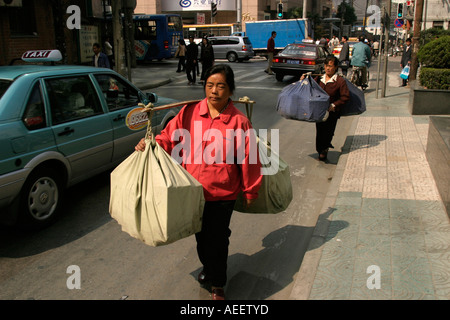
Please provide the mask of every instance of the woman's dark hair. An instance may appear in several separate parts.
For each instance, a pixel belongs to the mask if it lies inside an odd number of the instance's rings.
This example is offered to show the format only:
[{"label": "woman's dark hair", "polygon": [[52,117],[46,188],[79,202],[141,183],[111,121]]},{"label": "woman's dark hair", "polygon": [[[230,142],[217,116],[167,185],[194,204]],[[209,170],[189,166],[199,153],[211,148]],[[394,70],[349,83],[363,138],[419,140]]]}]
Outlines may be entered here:
[{"label": "woman's dark hair", "polygon": [[334,66],[336,66],[336,68],[339,64],[339,59],[333,55],[329,55],[326,57],[325,64],[326,65],[331,61],[333,61]]},{"label": "woman's dark hair", "polygon": [[[220,73],[224,74],[225,78],[226,78],[226,82],[229,88],[231,93],[233,93],[235,89],[235,86],[234,73],[232,69],[229,65],[225,64],[216,64],[218,65],[214,65],[206,71],[205,78],[206,79],[215,74]],[[206,82],[205,80],[204,87],[206,86]]]}]

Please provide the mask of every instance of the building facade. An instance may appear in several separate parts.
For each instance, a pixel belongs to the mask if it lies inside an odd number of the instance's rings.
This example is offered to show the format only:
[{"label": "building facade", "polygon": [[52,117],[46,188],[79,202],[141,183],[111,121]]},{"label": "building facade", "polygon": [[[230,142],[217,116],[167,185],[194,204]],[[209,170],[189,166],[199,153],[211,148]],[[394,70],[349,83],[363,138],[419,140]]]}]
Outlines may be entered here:
[{"label": "building facade", "polygon": [[[8,1],[0,0],[0,65],[8,65],[12,63],[21,63],[16,59],[20,59],[23,53],[29,50],[47,50],[56,49],[60,50],[63,56],[63,63],[70,64],[90,64],[92,60],[92,43],[97,42],[102,43],[107,34],[111,31],[106,22],[104,8],[101,1],[85,0],[16,0]],[[73,12],[67,10],[71,5],[75,5],[80,9],[79,16],[80,28],[70,28],[68,24]]]},{"label": "building facade", "polygon": [[[277,19],[277,6],[280,0],[213,0],[217,3],[218,13],[212,20],[210,8],[211,0],[187,0],[183,1],[177,0],[137,0],[137,5],[135,13],[149,14],[153,14],[175,12],[181,14],[184,24],[197,24],[198,20],[197,13],[204,14],[205,23],[214,23],[223,24],[236,23],[248,21],[256,21]],[[333,4],[333,0],[307,0],[307,13],[317,14],[322,18],[326,18],[331,17]],[[303,7],[303,0],[282,0],[283,6],[283,10],[285,13],[290,9]],[[181,7],[180,3],[185,3],[185,7]]]}]

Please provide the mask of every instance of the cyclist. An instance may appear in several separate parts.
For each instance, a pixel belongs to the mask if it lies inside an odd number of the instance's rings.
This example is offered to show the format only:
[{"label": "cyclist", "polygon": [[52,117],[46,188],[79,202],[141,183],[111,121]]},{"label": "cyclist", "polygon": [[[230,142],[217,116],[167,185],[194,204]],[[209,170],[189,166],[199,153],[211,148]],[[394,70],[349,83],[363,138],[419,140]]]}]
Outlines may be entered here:
[{"label": "cyclist", "polygon": [[364,36],[359,36],[359,42],[354,45],[352,51],[352,56],[351,65],[353,66],[353,70],[354,74],[359,69],[361,70],[362,82],[361,86],[365,89],[368,85],[367,72],[367,68],[370,67],[371,59],[371,51],[368,45],[364,43]]}]

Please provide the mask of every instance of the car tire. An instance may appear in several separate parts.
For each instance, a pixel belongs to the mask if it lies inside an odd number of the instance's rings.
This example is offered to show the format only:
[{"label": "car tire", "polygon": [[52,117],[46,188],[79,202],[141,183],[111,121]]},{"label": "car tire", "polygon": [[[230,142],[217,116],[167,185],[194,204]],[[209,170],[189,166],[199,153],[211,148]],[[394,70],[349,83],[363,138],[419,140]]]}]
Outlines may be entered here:
[{"label": "car tire", "polygon": [[49,225],[54,222],[58,215],[62,200],[63,190],[63,183],[61,178],[57,171],[48,167],[44,167],[32,172],[26,181],[21,191],[20,197],[19,220],[20,225],[28,229],[40,229]]},{"label": "car tire", "polygon": [[238,58],[237,54],[233,52],[231,52],[227,54],[227,60],[230,62],[236,62]]},{"label": "car tire", "polygon": [[276,80],[280,82],[282,82],[284,77],[284,74],[282,73],[276,73],[275,76]]}]

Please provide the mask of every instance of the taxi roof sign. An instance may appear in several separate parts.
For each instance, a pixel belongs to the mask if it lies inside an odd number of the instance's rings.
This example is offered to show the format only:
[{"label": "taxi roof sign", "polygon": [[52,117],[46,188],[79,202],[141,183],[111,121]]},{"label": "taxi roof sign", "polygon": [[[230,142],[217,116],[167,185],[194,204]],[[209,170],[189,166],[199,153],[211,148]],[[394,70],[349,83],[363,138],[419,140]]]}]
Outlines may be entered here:
[{"label": "taxi roof sign", "polygon": [[305,43],[313,43],[315,42],[311,39],[303,39],[302,42]]},{"label": "taxi roof sign", "polygon": [[32,50],[25,52],[22,56],[22,60],[26,62],[53,62],[62,60],[62,55],[60,51],[58,50]]}]

